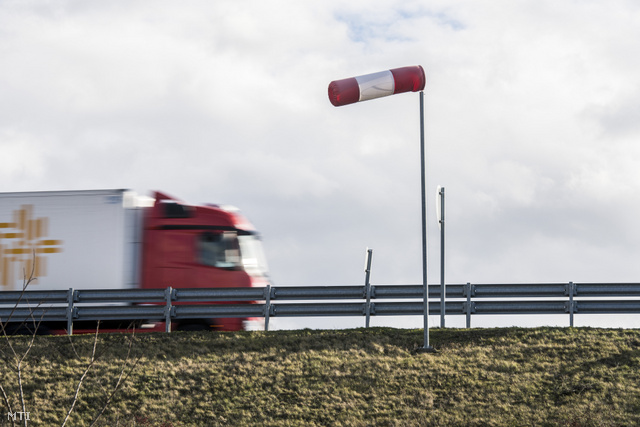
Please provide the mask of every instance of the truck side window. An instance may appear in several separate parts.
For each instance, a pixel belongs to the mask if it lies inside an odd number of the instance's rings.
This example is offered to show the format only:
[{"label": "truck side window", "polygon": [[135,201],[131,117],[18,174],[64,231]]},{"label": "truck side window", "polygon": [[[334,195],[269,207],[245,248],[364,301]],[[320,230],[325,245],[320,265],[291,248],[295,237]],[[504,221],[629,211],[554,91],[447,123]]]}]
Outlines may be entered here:
[{"label": "truck side window", "polygon": [[191,206],[187,206],[174,202],[164,202],[163,205],[165,218],[188,218],[193,216],[193,209]]},{"label": "truck side window", "polygon": [[241,263],[238,239],[236,233],[232,232],[215,233],[211,232],[203,232],[198,237],[198,257],[200,262],[205,265],[219,268],[232,269],[237,269],[241,267]]}]

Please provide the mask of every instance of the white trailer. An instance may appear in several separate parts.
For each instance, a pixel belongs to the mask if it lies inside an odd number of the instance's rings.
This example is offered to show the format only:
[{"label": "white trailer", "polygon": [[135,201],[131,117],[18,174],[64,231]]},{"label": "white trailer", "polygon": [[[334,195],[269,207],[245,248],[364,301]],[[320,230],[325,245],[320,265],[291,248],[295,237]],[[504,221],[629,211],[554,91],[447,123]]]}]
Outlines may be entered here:
[{"label": "white trailer", "polygon": [[0,291],[21,290],[26,278],[32,274],[35,279],[29,286],[29,290],[50,290],[74,288],[89,289],[107,289],[134,288],[138,286],[141,230],[141,213],[135,193],[125,190],[91,190],[87,191],[67,191],[0,193]]}]

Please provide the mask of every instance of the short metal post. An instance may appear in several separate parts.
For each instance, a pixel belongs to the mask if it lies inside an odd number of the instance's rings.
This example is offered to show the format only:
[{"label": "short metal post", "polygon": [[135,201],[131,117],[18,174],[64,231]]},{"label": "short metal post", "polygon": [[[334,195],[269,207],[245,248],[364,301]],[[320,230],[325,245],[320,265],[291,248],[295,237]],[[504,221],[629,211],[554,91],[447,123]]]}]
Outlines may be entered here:
[{"label": "short metal post", "polygon": [[268,284],[265,289],[265,306],[264,310],[265,324],[265,331],[268,331],[269,325],[271,306],[271,301],[270,303],[271,295],[271,286],[272,285]]},{"label": "short metal post", "polygon": [[165,288],[165,292],[165,332],[169,333],[171,332],[171,328],[172,296],[173,292],[172,287]]},{"label": "short metal post", "polygon": [[570,323],[570,327],[574,327],[574,301],[575,285],[572,281],[569,284],[569,303]]},{"label": "short metal post", "polygon": [[366,318],[365,327],[368,328],[370,327],[371,300],[371,294],[370,277],[372,257],[372,249],[367,248],[366,252],[365,275],[365,288],[366,306],[365,304]]},{"label": "short metal post", "polygon": [[67,317],[67,334],[72,336],[73,332],[73,326],[74,304],[74,293],[73,288],[69,288],[67,295],[67,313],[66,311]]},{"label": "short metal post", "polygon": [[466,287],[467,298],[466,321],[466,327],[467,329],[471,328],[471,286],[470,282],[467,282]]}]

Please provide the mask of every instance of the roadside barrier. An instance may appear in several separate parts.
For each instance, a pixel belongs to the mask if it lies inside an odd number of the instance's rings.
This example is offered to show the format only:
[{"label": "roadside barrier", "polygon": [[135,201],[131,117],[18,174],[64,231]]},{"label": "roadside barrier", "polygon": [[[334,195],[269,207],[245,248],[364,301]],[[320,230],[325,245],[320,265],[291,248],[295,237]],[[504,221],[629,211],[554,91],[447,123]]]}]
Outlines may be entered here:
[{"label": "roadside barrier", "polygon": [[[271,317],[362,316],[368,326],[370,316],[393,316],[424,315],[423,285],[368,285],[362,286],[267,286],[263,288],[193,288],[85,290],[41,291],[37,290],[0,292],[0,322],[21,322],[35,320],[46,322],[66,322],[69,335],[73,330],[73,323],[82,321],[131,320],[165,321],[169,333],[171,322],[188,319],[225,317],[264,317],[266,331]],[[577,314],[640,314],[640,283],[568,283],[507,284],[446,284],[443,298],[441,285],[429,285],[429,315],[441,315],[441,307],[445,306],[445,315],[466,316],[466,327],[471,327],[471,316],[481,315],[568,314],[571,327]]]}]

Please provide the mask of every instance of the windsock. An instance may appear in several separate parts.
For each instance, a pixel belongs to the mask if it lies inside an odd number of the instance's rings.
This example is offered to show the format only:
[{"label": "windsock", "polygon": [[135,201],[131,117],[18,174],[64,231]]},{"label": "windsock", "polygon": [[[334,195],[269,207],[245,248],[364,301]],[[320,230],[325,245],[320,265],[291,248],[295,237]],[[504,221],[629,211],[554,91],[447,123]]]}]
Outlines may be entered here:
[{"label": "windsock", "polygon": [[415,92],[423,90],[426,83],[425,73],[422,67],[418,65],[399,68],[389,70],[340,80],[333,81],[329,84],[328,91],[330,102],[336,107],[395,94],[412,91]]}]

